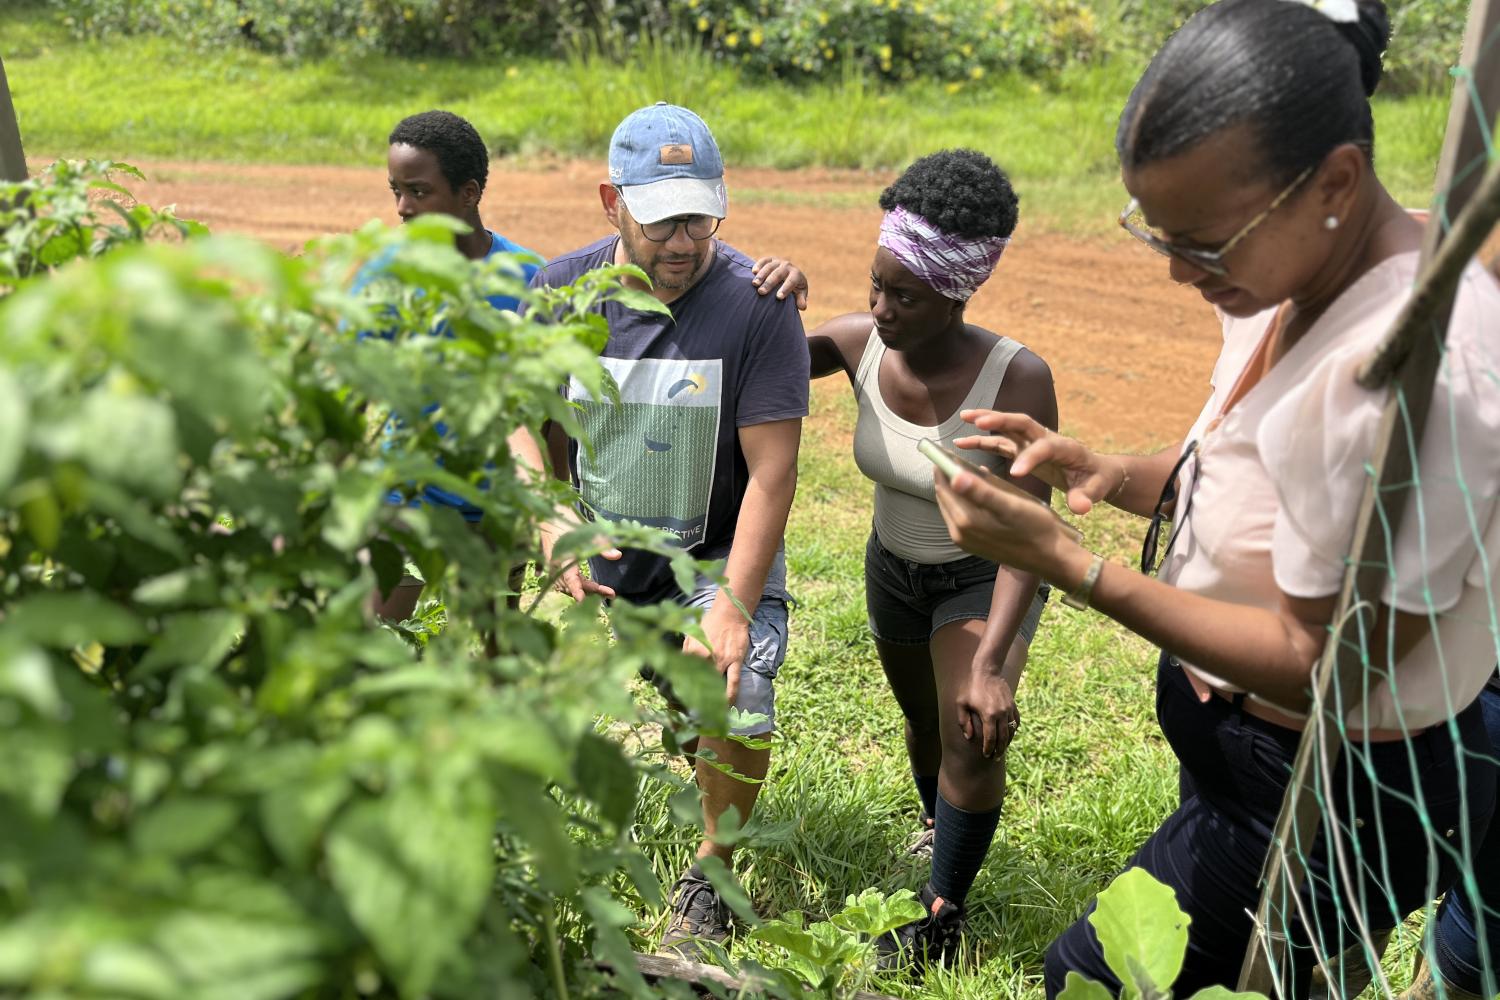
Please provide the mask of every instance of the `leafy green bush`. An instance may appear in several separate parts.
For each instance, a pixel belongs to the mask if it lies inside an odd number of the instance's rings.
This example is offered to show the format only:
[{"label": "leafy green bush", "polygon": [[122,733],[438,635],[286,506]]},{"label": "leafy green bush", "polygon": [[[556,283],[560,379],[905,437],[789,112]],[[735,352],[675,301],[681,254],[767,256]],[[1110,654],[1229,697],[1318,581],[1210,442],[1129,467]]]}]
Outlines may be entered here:
[{"label": "leafy green bush", "polygon": [[[376,227],[314,243],[296,259],[236,238],[137,242],[152,226],[110,230],[115,210],[76,194],[102,179],[72,165],[29,187],[0,187],[0,201],[51,221],[9,252],[57,268],[15,278],[0,308],[0,746],[0,992],[76,996],[277,998],[309,993],[418,996],[541,995],[596,978],[590,955],[614,960],[617,990],[647,995],[631,964],[620,890],[657,900],[661,890],[636,843],[634,804],[642,783],[669,781],[691,815],[697,790],[601,735],[601,719],[638,722],[628,682],[643,663],[663,673],[708,727],[724,730],[723,686],[709,664],[667,649],[659,631],[693,628],[681,608],[616,608],[613,642],[594,602],[565,609],[559,627],[497,600],[563,493],[518,478],[505,443],[510,429],[552,418],[578,429],[555,387],[570,375],[607,390],[596,355],[605,331],[588,307],[608,297],[655,302],[621,288],[618,269],[594,273],[566,290],[527,292],[515,262],[471,263],[452,247],[453,223],[427,217],[395,233]],[[370,592],[400,577],[406,558],[442,589],[447,623],[418,643],[369,619]],[[393,507],[384,496],[432,482],[468,497],[486,511],[481,537],[446,509]],[[653,532],[618,528],[614,537],[670,555],[681,573],[694,567]],[[550,324],[494,311],[486,295],[521,294]],[[348,292],[350,274],[379,253],[387,276],[357,296]],[[560,543],[576,557],[598,544],[591,526]]]},{"label": "leafy green bush", "polygon": [[500,7],[485,0],[52,0],[75,35],[86,38],[122,34],[163,34],[204,47],[239,42],[264,51],[300,58],[334,51],[379,52],[400,55],[444,54],[462,56],[501,51],[527,51],[546,44],[555,26],[551,5],[544,0],[515,0]]},{"label": "leafy green bush", "polygon": [[[1049,75],[1074,62],[1093,62],[1114,56],[1144,61],[1203,0],[792,0],[777,4],[747,0],[520,0],[499,5],[483,0],[53,0],[77,35],[90,38],[113,33],[160,33],[200,44],[243,42],[268,51],[303,57],[337,49],[407,55],[571,54],[583,45],[621,59],[665,38],[684,39],[720,59],[762,76],[829,79],[854,71],[890,80],[925,78],[949,81],[951,92],[996,72]],[[1467,6],[1464,0],[1391,0],[1394,36],[1386,85],[1395,93],[1446,86],[1446,71],[1458,56]]]}]

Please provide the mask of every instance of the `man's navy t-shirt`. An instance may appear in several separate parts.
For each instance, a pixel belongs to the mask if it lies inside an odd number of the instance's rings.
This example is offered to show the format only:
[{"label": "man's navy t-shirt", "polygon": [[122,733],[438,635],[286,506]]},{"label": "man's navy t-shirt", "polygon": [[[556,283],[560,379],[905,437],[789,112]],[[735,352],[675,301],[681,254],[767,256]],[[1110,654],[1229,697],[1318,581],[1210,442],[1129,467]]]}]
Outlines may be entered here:
[{"label": "man's navy t-shirt", "polygon": [[[670,305],[671,316],[636,311],[611,301],[601,307],[611,333],[600,358],[620,388],[620,404],[595,399],[575,380],[568,386],[594,454],[570,446],[572,473],[586,507],[603,519],[636,521],[669,531],[699,559],[727,557],[749,477],[738,428],[807,415],[810,356],[800,318],[792,300],[760,295],[752,284],[752,262],[733,248],[716,242],[712,262],[703,277]],[[664,559],[629,550],[620,561],[593,560],[592,579],[615,589],[620,598],[641,602],[659,600],[676,590]],[[617,234],[549,262],[533,280],[534,284],[564,285],[597,267],[615,262]],[[785,598],[784,570],[777,566],[764,593]]]}]

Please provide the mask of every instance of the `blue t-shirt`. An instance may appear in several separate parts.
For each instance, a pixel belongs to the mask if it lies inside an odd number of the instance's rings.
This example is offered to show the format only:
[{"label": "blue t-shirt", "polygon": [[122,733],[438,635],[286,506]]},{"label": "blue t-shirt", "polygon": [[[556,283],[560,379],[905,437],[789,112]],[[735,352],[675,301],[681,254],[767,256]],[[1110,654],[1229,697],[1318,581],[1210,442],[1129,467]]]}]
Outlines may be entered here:
[{"label": "blue t-shirt", "polygon": [[[620,388],[620,404],[595,399],[574,379],[567,389],[594,450],[592,455],[570,446],[571,471],[585,505],[603,519],[639,521],[669,531],[699,559],[716,559],[728,556],[749,477],[738,428],[807,415],[810,359],[800,316],[792,300],[759,295],[752,281],[752,262],[733,248],[716,242],[713,262],[702,278],[669,306],[670,316],[633,310],[611,301],[601,307],[610,332],[601,360]],[[647,603],[673,594],[676,588],[665,560],[648,553],[628,550],[620,561],[593,560],[592,579],[614,588],[623,599]],[[614,262],[617,234],[549,262],[532,284],[566,285],[593,268]],[[784,563],[778,558],[764,593],[785,598]]]},{"label": "blue t-shirt", "polygon": [[[482,518],[482,511],[459,496],[434,486],[426,486],[420,498],[409,500],[410,506],[418,506],[424,501],[457,509],[466,521],[477,522]],[[366,264],[355,277],[351,290],[356,292],[383,273],[396,249],[390,248]],[[533,252],[491,231],[491,246],[486,255],[486,259],[498,253],[508,253],[529,255]],[[520,308],[520,300],[512,295],[492,295],[487,299],[496,310],[515,312]],[[539,269],[537,264],[528,261],[521,263],[525,280],[531,283]],[[393,491],[388,497],[388,502],[398,504],[409,503],[400,491]],[[435,426],[439,435],[447,435],[447,428],[440,420]],[[440,403],[432,403],[423,413],[430,413],[438,409]],[[386,331],[375,334],[389,339],[394,334]],[[434,333],[445,333],[441,325]]]}]

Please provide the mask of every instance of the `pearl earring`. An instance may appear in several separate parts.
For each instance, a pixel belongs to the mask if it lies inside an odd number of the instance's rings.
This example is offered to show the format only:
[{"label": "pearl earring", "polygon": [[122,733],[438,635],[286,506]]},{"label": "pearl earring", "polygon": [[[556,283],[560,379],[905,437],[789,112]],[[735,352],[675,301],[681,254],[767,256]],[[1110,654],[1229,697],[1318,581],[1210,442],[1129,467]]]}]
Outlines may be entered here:
[{"label": "pearl earring", "polygon": [[1331,231],[1337,229],[1339,225],[1339,220],[1336,216],[1330,215],[1324,219],[1324,229]]}]

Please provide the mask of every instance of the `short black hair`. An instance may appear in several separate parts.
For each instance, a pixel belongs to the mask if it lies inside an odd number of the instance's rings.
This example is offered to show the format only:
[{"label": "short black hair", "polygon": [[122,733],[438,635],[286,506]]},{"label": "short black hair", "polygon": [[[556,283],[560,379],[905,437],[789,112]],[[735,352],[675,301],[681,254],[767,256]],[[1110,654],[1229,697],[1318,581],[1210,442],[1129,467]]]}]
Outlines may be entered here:
[{"label": "short black hair", "polygon": [[1381,0],[1358,0],[1358,22],[1336,22],[1308,5],[1277,0],[1221,0],[1195,13],[1160,49],[1133,90],[1120,119],[1115,145],[1122,166],[1129,170],[1182,153],[1212,135],[1237,126],[1249,126],[1263,152],[1263,161],[1249,168],[1269,170],[1273,183],[1287,184],[1342,143],[1359,143],[1373,157],[1374,129],[1369,100],[1382,76],[1382,55],[1391,34],[1386,9]]},{"label": "short black hair", "polygon": [[1010,237],[1018,221],[1018,198],[1007,175],[986,155],[971,149],[950,149],[924,156],[910,165],[894,183],[883,191],[879,200],[880,207],[887,212],[899,206],[922,217],[942,232],[967,239]]},{"label": "short black hair", "polygon": [[389,136],[388,144],[403,144],[430,152],[436,157],[442,174],[455,191],[469,180],[476,180],[482,194],[487,180],[489,160],[487,147],[474,126],[465,119],[448,111],[432,110],[409,116],[398,123]]}]

